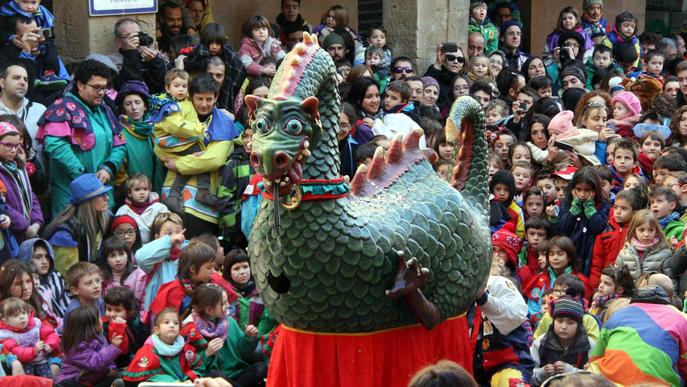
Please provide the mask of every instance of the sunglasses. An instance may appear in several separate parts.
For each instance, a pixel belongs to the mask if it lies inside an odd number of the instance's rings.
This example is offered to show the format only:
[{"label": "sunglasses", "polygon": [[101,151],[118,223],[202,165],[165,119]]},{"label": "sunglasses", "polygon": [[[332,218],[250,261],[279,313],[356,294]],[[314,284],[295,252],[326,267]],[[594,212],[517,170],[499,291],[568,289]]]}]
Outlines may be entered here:
[{"label": "sunglasses", "polygon": [[465,62],[465,58],[462,56],[458,56],[449,54],[447,55],[446,56],[446,60],[450,62],[456,61],[460,63],[464,63]]},{"label": "sunglasses", "polygon": [[413,71],[412,67],[396,67],[393,69],[394,73],[401,74],[399,73],[404,73],[408,74],[413,72]]}]

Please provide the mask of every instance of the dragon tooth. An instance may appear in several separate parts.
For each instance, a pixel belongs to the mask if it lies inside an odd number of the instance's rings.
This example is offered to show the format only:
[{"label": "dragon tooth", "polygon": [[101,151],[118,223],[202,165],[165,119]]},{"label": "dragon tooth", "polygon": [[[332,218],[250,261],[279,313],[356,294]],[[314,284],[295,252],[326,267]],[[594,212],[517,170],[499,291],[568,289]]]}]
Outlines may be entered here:
[{"label": "dragon tooth", "polygon": [[306,157],[309,157],[311,155],[311,151],[307,150],[309,149],[305,149],[303,150],[302,151],[302,155]]}]

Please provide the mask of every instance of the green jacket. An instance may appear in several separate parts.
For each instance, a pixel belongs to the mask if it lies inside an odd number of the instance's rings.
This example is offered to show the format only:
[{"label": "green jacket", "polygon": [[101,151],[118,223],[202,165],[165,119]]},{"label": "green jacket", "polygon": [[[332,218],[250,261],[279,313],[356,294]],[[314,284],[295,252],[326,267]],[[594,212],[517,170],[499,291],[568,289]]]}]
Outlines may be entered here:
[{"label": "green jacket", "polygon": [[480,25],[471,17],[469,23],[468,32],[474,32],[478,31],[481,32],[485,40],[485,54],[488,54],[498,49],[499,35],[498,30],[494,24],[490,22],[488,18],[484,20]]}]

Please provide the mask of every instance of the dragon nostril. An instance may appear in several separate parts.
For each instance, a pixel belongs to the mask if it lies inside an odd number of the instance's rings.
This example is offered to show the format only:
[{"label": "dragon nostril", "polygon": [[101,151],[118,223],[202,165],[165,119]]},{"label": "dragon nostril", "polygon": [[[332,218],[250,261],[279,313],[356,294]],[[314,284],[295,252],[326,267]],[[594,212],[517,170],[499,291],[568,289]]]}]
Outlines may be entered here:
[{"label": "dragon nostril", "polygon": [[273,163],[275,167],[280,168],[286,167],[288,165],[290,158],[285,152],[281,151],[276,153],[273,159]]},{"label": "dragon nostril", "polygon": [[259,167],[261,163],[261,156],[260,154],[256,152],[252,152],[250,155],[250,161],[251,165],[255,168]]}]

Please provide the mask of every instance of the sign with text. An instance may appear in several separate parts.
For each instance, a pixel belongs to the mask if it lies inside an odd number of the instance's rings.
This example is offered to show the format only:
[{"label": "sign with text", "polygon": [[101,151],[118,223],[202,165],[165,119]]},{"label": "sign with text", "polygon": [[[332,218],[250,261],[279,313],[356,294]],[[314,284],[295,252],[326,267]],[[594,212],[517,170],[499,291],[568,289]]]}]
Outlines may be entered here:
[{"label": "sign with text", "polygon": [[148,13],[153,13],[157,12],[158,0],[89,0],[89,10],[90,16],[105,16]]}]

